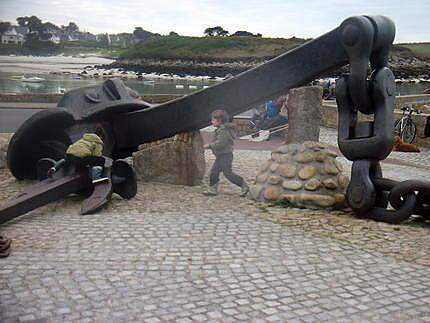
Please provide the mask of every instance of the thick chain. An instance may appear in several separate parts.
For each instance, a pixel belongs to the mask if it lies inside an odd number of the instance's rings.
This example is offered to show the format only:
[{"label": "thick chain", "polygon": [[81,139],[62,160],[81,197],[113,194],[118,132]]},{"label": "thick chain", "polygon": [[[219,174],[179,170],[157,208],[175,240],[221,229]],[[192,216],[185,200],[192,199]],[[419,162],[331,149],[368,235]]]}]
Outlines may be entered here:
[{"label": "thick chain", "polygon": [[[391,223],[399,223],[407,219],[413,214],[421,215],[430,218],[430,182],[414,180],[399,182],[383,178],[379,161],[384,160],[392,150],[394,128],[393,114],[395,86],[394,76],[392,72],[387,66],[388,51],[394,38],[394,29],[378,36],[380,44],[372,44],[375,31],[371,22],[367,19],[354,17],[350,20],[346,20],[341,27],[343,45],[350,59],[350,74],[339,79],[336,84],[336,98],[339,116],[338,125],[338,139],[339,147],[345,157],[352,161],[351,180],[347,190],[346,197],[349,206],[360,216]],[[373,114],[373,121],[358,121],[358,111],[367,114]],[[367,78],[369,62],[371,67],[370,79]],[[387,209],[389,203],[393,209]]]}]

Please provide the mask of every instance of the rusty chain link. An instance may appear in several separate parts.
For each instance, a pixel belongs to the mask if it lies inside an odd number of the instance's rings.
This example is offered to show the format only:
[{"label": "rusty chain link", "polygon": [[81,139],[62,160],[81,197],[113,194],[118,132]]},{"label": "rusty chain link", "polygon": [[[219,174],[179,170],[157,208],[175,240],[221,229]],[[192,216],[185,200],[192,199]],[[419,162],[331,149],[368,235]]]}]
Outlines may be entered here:
[{"label": "rusty chain link", "polygon": [[[410,180],[399,182],[383,178],[379,161],[384,160],[392,150],[394,129],[394,118],[393,114],[395,87],[394,75],[388,67],[388,51],[394,39],[395,29],[393,24],[387,23],[392,27],[381,31],[377,30],[375,20],[389,18],[383,17],[354,17],[345,21],[341,26],[342,44],[349,58],[350,66],[350,74],[338,79],[336,83],[336,98],[339,116],[338,125],[338,141],[339,147],[345,157],[353,162],[351,173],[351,180],[346,193],[347,202],[357,215],[389,223],[399,223],[407,219],[413,214],[420,215],[430,219],[430,182],[417,180]],[[366,114],[373,114],[373,121],[358,121],[358,112]],[[389,203],[393,209],[387,209]],[[369,64],[371,70],[368,78]],[[374,44],[375,38],[378,43]]]}]

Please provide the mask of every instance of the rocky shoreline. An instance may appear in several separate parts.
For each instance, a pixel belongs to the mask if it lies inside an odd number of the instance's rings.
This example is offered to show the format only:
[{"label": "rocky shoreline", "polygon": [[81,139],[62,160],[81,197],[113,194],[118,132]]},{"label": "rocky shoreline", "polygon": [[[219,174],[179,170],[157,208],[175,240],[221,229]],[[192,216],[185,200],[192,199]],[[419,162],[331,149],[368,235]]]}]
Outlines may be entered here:
[{"label": "rocky shoreline", "polygon": [[[101,65],[100,68],[108,69],[117,68],[137,73],[148,74],[154,73],[157,74],[169,74],[180,77],[189,76],[195,76],[224,77],[238,74],[255,67],[267,61],[268,60],[258,61],[245,60],[241,61],[201,61],[197,60],[145,59],[135,59],[131,60],[119,59],[108,65]],[[395,56],[389,59],[389,65],[397,79],[419,79],[430,82],[430,61],[425,61],[414,57],[410,58],[403,58]],[[345,67],[330,72],[326,75],[322,75],[322,77],[338,77],[348,71]]]},{"label": "rocky shoreline", "polygon": [[127,71],[132,71],[137,73],[148,74],[154,73],[157,74],[170,74],[173,76],[185,77],[186,76],[208,76],[214,78],[218,77],[221,78],[231,75],[236,75],[249,69],[258,66],[262,62],[244,62],[240,61],[236,62],[202,62],[191,60],[167,60],[145,59],[138,59],[134,60],[118,60],[108,65],[100,66],[103,68],[120,68]]}]

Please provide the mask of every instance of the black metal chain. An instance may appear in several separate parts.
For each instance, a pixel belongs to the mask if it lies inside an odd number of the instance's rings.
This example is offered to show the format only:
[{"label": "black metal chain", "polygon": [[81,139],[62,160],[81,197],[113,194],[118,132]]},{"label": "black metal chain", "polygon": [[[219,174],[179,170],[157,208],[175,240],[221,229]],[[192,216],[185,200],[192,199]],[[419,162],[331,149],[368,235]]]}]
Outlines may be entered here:
[{"label": "black metal chain", "polygon": [[[394,129],[394,117],[393,113],[395,88],[394,75],[387,65],[388,52],[394,38],[394,26],[383,31],[375,30],[376,24],[372,24],[372,20],[365,17],[354,17],[345,21],[340,28],[343,45],[350,62],[350,74],[339,78],[336,84],[336,98],[338,109],[338,141],[339,147],[345,157],[353,162],[351,173],[351,180],[346,193],[346,198],[349,205],[358,216],[391,223],[400,223],[415,214],[430,218],[430,182],[415,180],[410,180],[399,182],[383,178],[379,162],[387,157],[392,150]],[[373,121],[358,121],[358,111],[365,114],[373,114]],[[368,79],[368,70],[370,64],[371,71]],[[387,209],[389,203],[393,209]],[[375,19],[388,19],[383,17]]]}]

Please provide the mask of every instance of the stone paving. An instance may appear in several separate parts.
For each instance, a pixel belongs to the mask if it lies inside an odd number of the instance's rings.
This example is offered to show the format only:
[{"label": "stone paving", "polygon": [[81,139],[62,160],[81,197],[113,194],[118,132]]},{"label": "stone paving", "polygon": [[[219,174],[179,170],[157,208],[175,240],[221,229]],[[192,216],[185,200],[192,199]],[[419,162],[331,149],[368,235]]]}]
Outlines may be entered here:
[{"label": "stone paving", "polygon": [[[395,321],[430,322],[430,224],[416,221],[395,225],[354,218],[348,210],[330,212],[274,207],[238,197],[239,189],[227,183],[222,177],[219,196],[209,198],[201,194],[202,186],[191,187],[154,183],[140,183],[137,198],[127,201],[115,196],[110,204],[96,215],[79,216],[81,198],[75,196],[53,203],[3,225],[0,231],[14,240],[10,258],[0,259],[0,322],[34,321],[39,322],[244,322],[391,322]],[[252,180],[258,166],[270,156],[270,151],[237,150],[235,154],[234,169],[248,180]],[[388,163],[383,163],[384,175],[395,179],[429,177],[425,161],[413,161],[423,167],[400,166]],[[27,183],[18,183],[4,170],[0,170],[0,201],[10,196]],[[213,155],[207,153],[208,168],[213,163]]]}]

